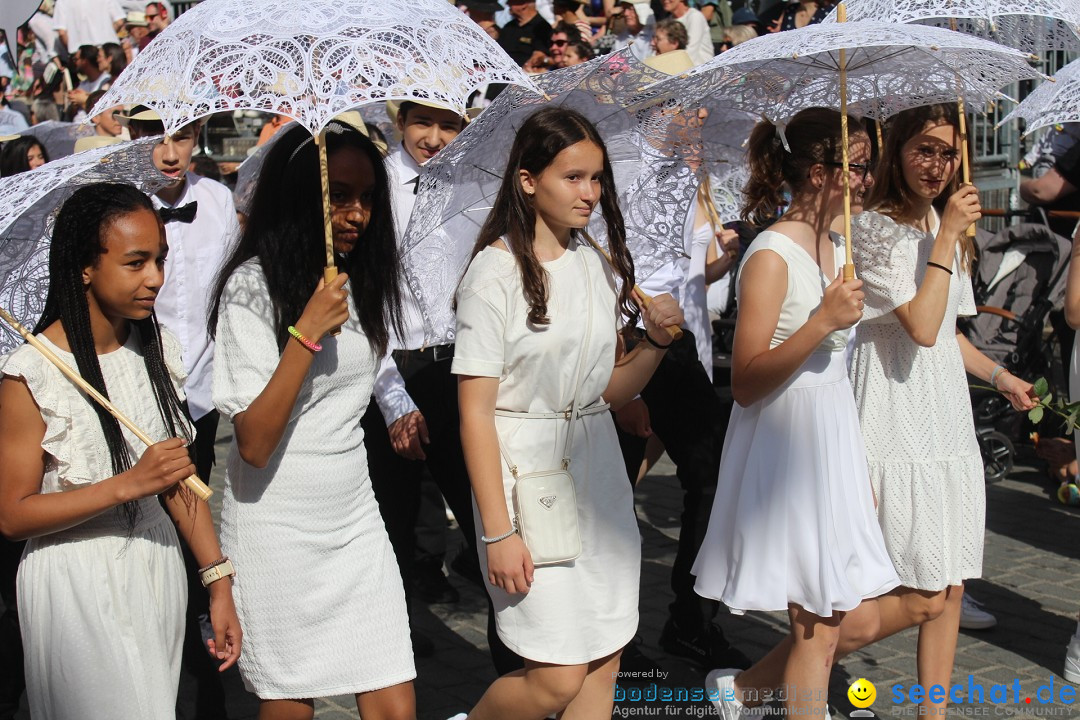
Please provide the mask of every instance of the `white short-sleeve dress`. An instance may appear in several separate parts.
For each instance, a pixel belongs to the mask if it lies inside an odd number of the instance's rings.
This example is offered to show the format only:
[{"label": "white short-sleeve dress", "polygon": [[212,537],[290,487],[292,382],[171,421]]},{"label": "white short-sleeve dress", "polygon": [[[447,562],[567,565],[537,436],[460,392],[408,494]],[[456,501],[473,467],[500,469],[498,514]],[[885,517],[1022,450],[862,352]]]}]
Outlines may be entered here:
[{"label": "white short-sleeve dress", "polygon": [[[365,692],[398,684],[416,677],[401,578],[370,483],[360,421],[370,397],[378,360],[352,311],[340,335],[322,338],[279,445],[265,468],[255,468],[241,459],[235,440],[230,448],[221,520],[221,544],[237,568],[233,594],[245,638],[239,666],[247,688],[263,699],[308,698]],[[244,411],[264,389],[280,360],[267,281],[256,259],[242,264],[226,282],[219,317],[213,383],[214,405],[230,419]]]},{"label": "white short-sleeve dress", "polygon": [[926,267],[937,231],[937,217],[928,233],[869,210],[853,219],[853,248],[856,270],[864,282],[865,311],[855,336],[850,373],[866,445],[871,479],[878,499],[878,515],[889,552],[904,586],[934,592],[981,575],[985,517],[984,469],[975,433],[967,377],[955,334],[957,316],[976,314],[970,277],[960,264],[959,249],[953,261],[948,303],[934,346],[921,347],[909,337],[893,310],[912,300],[926,273],[943,271]]},{"label": "white short-sleeve dress", "polygon": [[[68,529],[28,540],[17,576],[17,592],[30,712],[35,720],[142,718],[149,720],[174,720],[188,595],[184,565],[174,524],[155,496],[139,500],[136,524],[132,529],[117,507]],[[47,429],[41,445],[47,456],[41,493],[62,493],[85,487],[115,475],[106,441],[92,401],[34,348],[25,344],[0,361],[3,374],[24,379],[40,410]],[[120,349],[97,356],[111,401],[156,442],[170,437],[156,405],[136,329]],[[163,330],[163,349],[171,380],[181,398],[185,375],[178,342]],[[142,443],[121,425],[125,442],[134,463],[146,449]],[[38,338],[71,367],[76,367],[75,357],[39,334]]]},{"label": "white short-sleeve dress", "polygon": [[[455,354],[452,370],[455,374],[499,378],[497,410],[536,413],[562,412],[572,404],[578,356],[587,346],[579,407],[598,404],[613,372],[618,315],[614,279],[605,261],[591,248],[574,244],[555,261],[543,263],[548,279],[548,326],[530,325],[517,264],[509,252],[491,246],[483,250],[473,260],[459,287]],[[575,483],[582,554],[572,562],[536,568],[533,585],[526,595],[511,595],[489,584],[499,636],[508,647],[529,660],[564,665],[581,664],[610,655],[630,642],[637,629],[640,564],[640,540],[631,493],[610,412],[582,415],[576,423],[570,470]],[[522,473],[557,469],[561,462],[567,427],[565,419],[496,416],[496,427],[508,453]],[[592,334],[585,338],[586,277],[582,256],[593,288]],[[513,517],[512,490],[515,481],[503,463],[503,484],[508,513]],[[482,575],[487,576],[486,555],[478,537],[483,528],[474,504]]]},{"label": "white short-sleeve dress", "polygon": [[[899,584],[876,521],[864,449],[845,361],[848,330],[833,332],[784,384],[751,406],[734,405],[724,443],[716,493],[706,535],[693,567],[696,593],[722,602],[735,614],[751,611],[784,611],[793,603],[822,618],[852,610],[864,600],[883,594]],[[758,235],[748,249],[743,262],[757,252],[772,251],[787,265],[787,290],[770,347],[778,346],[796,332],[818,308],[829,282],[814,259],[785,234],[767,230]],[[834,249],[838,267],[843,261],[842,244]],[[735,285],[741,297],[741,270]]]}]

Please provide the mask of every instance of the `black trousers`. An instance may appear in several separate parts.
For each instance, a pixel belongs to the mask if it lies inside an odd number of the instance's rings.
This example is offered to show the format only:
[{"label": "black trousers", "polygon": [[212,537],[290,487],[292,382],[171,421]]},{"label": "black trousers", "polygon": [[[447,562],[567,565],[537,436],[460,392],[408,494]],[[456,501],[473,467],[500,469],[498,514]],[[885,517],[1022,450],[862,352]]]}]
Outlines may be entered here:
[{"label": "black trousers", "polygon": [[[384,418],[373,398],[362,421],[372,484],[401,571],[407,598],[411,595],[412,566],[416,545],[415,528],[420,501],[421,481],[425,467],[457,519],[465,540],[467,552],[476,553],[476,538],[473,518],[471,488],[461,446],[456,376],[450,373],[450,358],[435,360],[431,349],[424,351],[396,351],[394,356],[408,392],[425,419],[431,443],[424,447],[427,461],[409,461],[397,455],[391,446]],[[489,622],[489,644],[494,664],[500,675],[523,666],[522,661],[504,645],[492,631],[493,623]],[[489,618],[493,614],[489,599]]]},{"label": "black trousers", "polygon": [[[217,667],[218,661],[211,657],[202,638],[200,618],[207,622],[209,617],[209,595],[201,583],[198,573],[199,566],[186,543],[181,542],[188,585],[188,600],[179,692],[177,706],[177,715],[180,720],[191,718],[198,720],[219,720],[227,718],[224,687]],[[195,446],[197,475],[207,483],[216,460],[214,448],[219,417],[218,411],[212,411],[195,422],[196,437]],[[190,698],[194,698],[194,707],[190,707]]]},{"label": "black trousers", "polygon": [[[685,329],[683,337],[671,346],[641,395],[649,410],[652,430],[663,443],[669,456],[676,465],[678,478],[683,490],[683,506],[677,554],[672,569],[671,586],[676,598],[668,609],[681,628],[690,631],[704,628],[718,613],[719,603],[698,596],[693,590],[694,580],[691,569],[707,529],[718,478],[719,461],[731,408],[722,403],[698,357],[693,333]],[[631,482],[636,478],[644,457],[646,440],[624,432],[617,427],[622,453]]]},{"label": "black trousers", "polygon": [[0,600],[2,604],[0,619],[0,720],[9,720],[15,717],[20,705],[20,699],[25,687],[23,652],[16,601],[16,576],[22,553],[25,546],[25,541],[14,542],[0,536]]}]

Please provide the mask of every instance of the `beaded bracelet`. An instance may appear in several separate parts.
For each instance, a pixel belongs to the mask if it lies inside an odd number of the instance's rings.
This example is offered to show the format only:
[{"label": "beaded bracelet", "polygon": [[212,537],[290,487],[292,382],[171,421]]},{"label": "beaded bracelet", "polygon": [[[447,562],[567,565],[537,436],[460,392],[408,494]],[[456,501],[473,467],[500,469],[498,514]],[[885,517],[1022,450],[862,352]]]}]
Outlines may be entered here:
[{"label": "beaded bracelet", "polygon": [[312,352],[318,352],[322,350],[321,344],[316,343],[307,338],[302,334],[293,326],[288,326],[288,333],[306,348]]},{"label": "beaded bracelet", "polygon": [[481,535],[482,542],[487,545],[493,544],[506,539],[518,532],[518,528],[516,527],[516,523],[511,522],[511,529],[503,534],[491,538]]}]

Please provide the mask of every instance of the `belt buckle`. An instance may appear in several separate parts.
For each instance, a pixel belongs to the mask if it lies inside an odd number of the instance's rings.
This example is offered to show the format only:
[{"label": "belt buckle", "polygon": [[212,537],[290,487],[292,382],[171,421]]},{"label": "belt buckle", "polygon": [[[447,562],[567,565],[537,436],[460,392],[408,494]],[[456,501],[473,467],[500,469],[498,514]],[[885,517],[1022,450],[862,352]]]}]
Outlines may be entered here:
[{"label": "belt buckle", "polygon": [[452,359],[453,355],[453,344],[446,344],[444,345],[437,345],[432,347],[432,357],[434,362],[438,362],[443,360]]}]

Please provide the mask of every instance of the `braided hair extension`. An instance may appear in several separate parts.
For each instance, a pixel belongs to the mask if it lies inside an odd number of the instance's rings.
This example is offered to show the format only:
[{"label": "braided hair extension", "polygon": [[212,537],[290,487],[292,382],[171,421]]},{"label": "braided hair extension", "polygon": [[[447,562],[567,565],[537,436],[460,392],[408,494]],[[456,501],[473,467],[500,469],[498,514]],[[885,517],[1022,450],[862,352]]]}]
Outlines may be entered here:
[{"label": "braided hair extension", "polygon": [[[57,321],[61,323],[81,376],[104,396],[109,397],[95,348],[86,289],[82,280],[82,270],[97,264],[104,251],[105,231],[118,217],[142,210],[156,213],[150,199],[131,185],[102,183],[80,188],[65,202],[57,217],[50,250],[49,267],[50,281],[44,311],[33,331],[38,334]],[[189,452],[194,453],[189,423],[190,418],[173,385],[165,362],[160,331],[154,316],[131,323],[138,336],[156,404],[170,437],[183,437],[189,441]],[[113,473],[119,474],[131,468],[132,461],[118,421],[100,405],[92,403],[102,428],[110,454]],[[133,530],[138,516],[138,503],[130,502],[121,507],[130,531]]]}]

